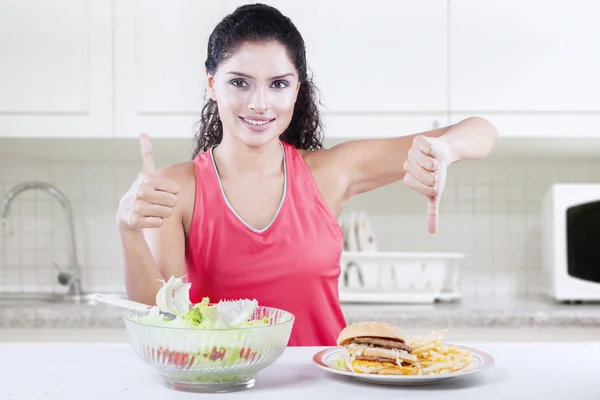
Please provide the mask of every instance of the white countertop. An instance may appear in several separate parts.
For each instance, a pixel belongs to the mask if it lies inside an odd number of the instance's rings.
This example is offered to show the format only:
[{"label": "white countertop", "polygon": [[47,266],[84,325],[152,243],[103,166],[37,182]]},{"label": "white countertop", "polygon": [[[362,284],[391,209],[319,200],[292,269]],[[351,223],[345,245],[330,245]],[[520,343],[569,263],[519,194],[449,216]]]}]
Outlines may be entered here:
[{"label": "white countertop", "polygon": [[489,353],[496,358],[496,365],[488,371],[432,386],[412,387],[394,387],[369,384],[325,372],[313,365],[310,357],[322,348],[288,348],[277,362],[260,373],[255,387],[241,392],[217,394],[196,394],[177,392],[163,387],[157,373],[137,359],[129,345],[116,344],[20,343],[0,344],[0,374],[2,381],[0,388],[0,399],[18,400],[25,399],[63,400],[178,399],[237,398],[246,399],[310,399],[315,398],[338,399],[390,399],[394,398],[421,399],[470,400],[541,398],[547,400],[557,399],[588,400],[600,398],[600,342],[547,343],[462,343]]},{"label": "white countertop", "polygon": [[[448,329],[499,328],[553,328],[586,328],[600,329],[600,304],[568,305],[558,304],[543,296],[513,297],[500,298],[492,296],[479,296],[477,297],[466,297],[457,303],[443,303],[430,305],[358,304],[342,304],[342,308],[348,324],[366,320],[384,321],[406,328]],[[117,308],[103,304],[69,304],[34,302],[0,302],[0,329],[32,329],[46,328],[59,329],[82,328],[87,329],[110,328],[124,328],[123,317],[127,312]]]}]

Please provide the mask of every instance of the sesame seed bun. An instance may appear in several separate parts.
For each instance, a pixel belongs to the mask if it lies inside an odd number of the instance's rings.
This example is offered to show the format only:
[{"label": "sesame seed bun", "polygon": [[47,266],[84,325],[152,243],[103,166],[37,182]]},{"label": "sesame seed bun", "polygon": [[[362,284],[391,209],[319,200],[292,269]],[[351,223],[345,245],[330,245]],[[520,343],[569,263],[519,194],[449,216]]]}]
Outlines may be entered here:
[{"label": "sesame seed bun", "polygon": [[406,341],[406,336],[404,332],[396,326],[394,325],[382,322],[372,322],[368,321],[366,322],[361,322],[350,325],[343,329],[340,333],[337,340],[337,344],[343,346],[347,344],[351,339],[359,337],[373,337],[397,340],[404,342]]}]

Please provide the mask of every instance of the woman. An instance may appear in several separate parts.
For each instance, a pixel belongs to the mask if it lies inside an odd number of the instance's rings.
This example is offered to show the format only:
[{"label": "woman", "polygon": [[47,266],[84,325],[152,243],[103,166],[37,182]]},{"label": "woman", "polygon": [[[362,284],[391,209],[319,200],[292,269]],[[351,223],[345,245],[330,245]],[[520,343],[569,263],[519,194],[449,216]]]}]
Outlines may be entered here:
[{"label": "woman", "polygon": [[343,237],[337,219],[349,199],[353,196],[400,180],[426,197],[429,204],[429,232],[435,232],[437,225],[437,207],[444,186],[447,166],[459,160],[484,158],[490,151],[497,135],[494,127],[482,118],[469,118],[454,125],[413,135],[389,139],[352,141],[327,149],[322,148],[320,119],[317,107],[316,89],[308,76],[303,39],[291,21],[271,6],[256,4],[239,7],[218,24],[209,38],[206,66],[209,99],[202,111],[202,119],[193,160],[155,171],[150,140],[146,135],[140,136],[144,170],[120,202],[117,217],[124,253],[126,289],[131,299],[153,305],[162,279],[185,276],[191,282],[190,297],[194,304],[207,295],[213,303],[221,299],[254,298],[262,305],[280,308],[292,312],[296,318],[289,345],[335,345],[337,336],[346,324],[337,298]]}]

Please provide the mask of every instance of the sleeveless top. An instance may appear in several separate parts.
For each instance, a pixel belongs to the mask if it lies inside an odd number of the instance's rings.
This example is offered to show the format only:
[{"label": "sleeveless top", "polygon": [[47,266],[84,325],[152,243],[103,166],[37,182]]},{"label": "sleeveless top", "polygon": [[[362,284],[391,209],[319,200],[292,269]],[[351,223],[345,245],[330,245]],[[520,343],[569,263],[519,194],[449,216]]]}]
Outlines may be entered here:
[{"label": "sleeveless top", "polygon": [[294,147],[284,142],[280,142],[284,153],[284,191],[278,211],[269,225],[261,230],[254,229],[242,220],[228,202],[222,187],[211,149],[198,155],[195,159],[196,196],[195,205],[186,247],[186,266],[187,280],[192,283],[190,290],[190,300],[194,303],[201,301],[203,297],[209,297],[211,303],[240,298],[256,299],[260,305],[277,308],[290,312],[296,316],[288,346],[335,346],[338,334],[347,325],[339,303],[338,282],[340,274],[340,258],[343,247],[343,233],[335,217],[325,203],[303,158]]}]

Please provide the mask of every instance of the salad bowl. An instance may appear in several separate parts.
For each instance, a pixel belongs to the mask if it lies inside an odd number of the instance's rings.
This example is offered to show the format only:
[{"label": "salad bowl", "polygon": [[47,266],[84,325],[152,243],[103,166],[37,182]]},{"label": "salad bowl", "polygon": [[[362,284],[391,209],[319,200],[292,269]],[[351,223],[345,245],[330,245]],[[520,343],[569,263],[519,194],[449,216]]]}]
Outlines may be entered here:
[{"label": "salad bowl", "polygon": [[272,364],[281,356],[288,344],[294,321],[294,315],[283,310],[258,305],[247,320],[233,327],[220,325],[207,327],[206,323],[193,327],[182,319],[170,320],[159,315],[149,315],[143,312],[134,311],[124,318],[128,337],[135,353],[141,360],[159,373],[166,387],[177,390],[196,392],[229,392],[253,387],[260,371]]}]

